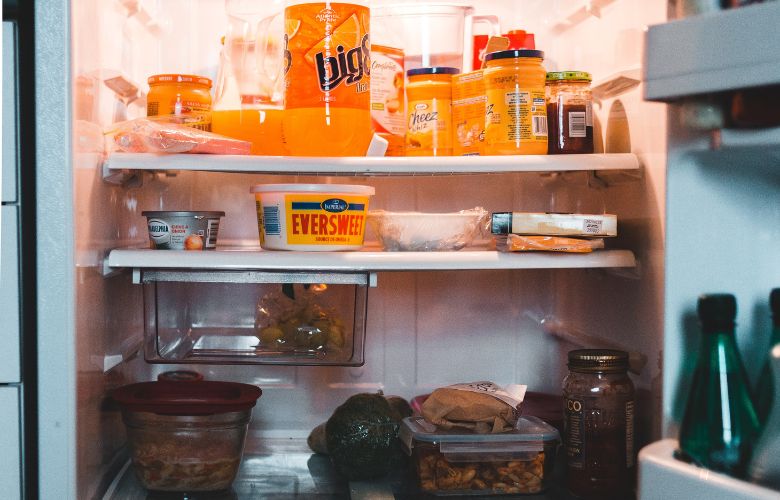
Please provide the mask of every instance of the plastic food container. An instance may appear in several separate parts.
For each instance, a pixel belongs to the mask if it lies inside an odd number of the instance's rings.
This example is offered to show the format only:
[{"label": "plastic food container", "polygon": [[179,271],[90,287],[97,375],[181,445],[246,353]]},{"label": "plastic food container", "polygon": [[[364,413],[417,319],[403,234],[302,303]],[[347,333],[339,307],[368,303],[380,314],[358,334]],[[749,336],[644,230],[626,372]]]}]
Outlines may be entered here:
[{"label": "plastic food container", "polygon": [[453,251],[462,249],[471,243],[482,231],[487,229],[488,219],[488,212],[481,208],[450,213],[390,212],[379,210],[371,211],[368,218],[369,222],[386,251]]},{"label": "plastic food container", "polygon": [[211,250],[216,248],[220,219],[225,216],[225,212],[217,211],[144,211],[141,215],[146,215],[151,248],[171,250]]},{"label": "plastic food container", "polygon": [[126,426],[133,467],[138,478],[146,489],[162,491],[215,491],[229,488],[236,476],[241,461],[246,433],[252,410],[262,392],[257,386],[227,382],[199,381],[178,382],[158,381],[128,385],[114,391],[113,396],[122,409],[123,420]]},{"label": "plastic food container", "polygon": [[365,225],[370,196],[375,193],[374,187],[359,185],[312,184],[262,184],[253,186],[250,191],[255,194],[257,211],[260,244],[264,249],[279,250],[320,251],[355,250],[360,249],[364,241]]},{"label": "plastic food container", "polygon": [[534,494],[544,491],[551,481],[555,457],[560,444],[560,438],[557,430],[540,419],[532,416],[521,416],[512,432],[497,434],[476,434],[439,430],[421,417],[407,417],[402,422],[399,438],[406,453],[412,457],[421,490],[426,493],[442,496],[447,495],[473,495]]}]

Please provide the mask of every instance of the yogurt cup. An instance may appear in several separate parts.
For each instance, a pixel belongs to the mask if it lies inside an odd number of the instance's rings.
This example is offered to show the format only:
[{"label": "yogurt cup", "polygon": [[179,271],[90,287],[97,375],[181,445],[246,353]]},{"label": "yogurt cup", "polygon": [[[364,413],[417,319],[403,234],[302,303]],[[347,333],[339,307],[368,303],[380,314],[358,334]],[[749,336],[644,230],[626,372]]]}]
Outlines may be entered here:
[{"label": "yogurt cup", "polygon": [[151,248],[155,249],[178,250],[212,250],[216,248],[220,218],[225,216],[225,212],[217,211],[145,211],[141,214],[146,216]]},{"label": "yogurt cup", "polygon": [[374,187],[361,185],[313,184],[260,184],[252,187],[250,191],[255,194],[260,245],[265,249],[278,250],[323,251],[358,250],[363,246],[369,199],[375,192]]}]

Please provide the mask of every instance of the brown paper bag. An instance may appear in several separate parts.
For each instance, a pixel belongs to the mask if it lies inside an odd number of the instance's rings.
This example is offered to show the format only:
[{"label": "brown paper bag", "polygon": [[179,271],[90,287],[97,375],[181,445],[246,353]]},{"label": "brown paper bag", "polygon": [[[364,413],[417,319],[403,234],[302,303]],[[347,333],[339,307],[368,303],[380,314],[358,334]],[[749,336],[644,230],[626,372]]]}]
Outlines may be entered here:
[{"label": "brown paper bag", "polygon": [[445,429],[460,429],[482,434],[487,433],[499,433],[508,431],[513,429],[518,417],[518,407],[525,391],[525,386],[516,386],[521,388],[513,394],[509,394],[496,385],[489,382],[468,383],[437,389],[428,397],[421,407],[423,417],[430,423]]}]

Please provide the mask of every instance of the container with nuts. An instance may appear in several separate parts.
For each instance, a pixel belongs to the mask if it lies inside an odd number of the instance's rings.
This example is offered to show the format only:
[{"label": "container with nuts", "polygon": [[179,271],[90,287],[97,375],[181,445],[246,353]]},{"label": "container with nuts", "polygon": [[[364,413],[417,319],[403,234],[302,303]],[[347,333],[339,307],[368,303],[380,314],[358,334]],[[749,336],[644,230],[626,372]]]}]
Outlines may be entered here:
[{"label": "container with nuts", "polygon": [[442,430],[428,423],[421,417],[408,417],[403,420],[400,433],[403,449],[412,457],[421,490],[426,493],[442,496],[449,495],[476,495],[535,494],[545,490],[552,476],[552,470],[560,443],[559,431],[537,417],[522,416],[513,431],[499,434],[477,434]]}]

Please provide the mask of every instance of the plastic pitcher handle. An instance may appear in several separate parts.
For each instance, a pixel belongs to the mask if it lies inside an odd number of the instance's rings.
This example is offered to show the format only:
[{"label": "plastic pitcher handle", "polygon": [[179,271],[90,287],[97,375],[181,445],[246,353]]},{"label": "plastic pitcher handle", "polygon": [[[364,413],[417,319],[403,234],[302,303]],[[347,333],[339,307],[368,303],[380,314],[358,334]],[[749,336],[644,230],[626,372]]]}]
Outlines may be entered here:
[{"label": "plastic pitcher handle", "polygon": [[494,15],[485,15],[481,16],[472,16],[472,24],[483,23],[488,24],[490,28],[489,35],[494,36],[500,35],[500,26],[498,17]]}]

